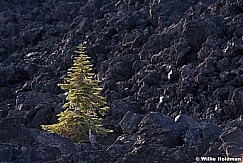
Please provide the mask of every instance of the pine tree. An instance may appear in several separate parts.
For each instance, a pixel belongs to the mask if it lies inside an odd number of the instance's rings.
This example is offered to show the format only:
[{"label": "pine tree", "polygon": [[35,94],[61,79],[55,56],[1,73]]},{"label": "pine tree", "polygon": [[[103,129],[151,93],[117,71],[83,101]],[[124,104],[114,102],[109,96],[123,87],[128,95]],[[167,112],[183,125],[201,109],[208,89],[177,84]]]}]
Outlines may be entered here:
[{"label": "pine tree", "polygon": [[101,90],[98,84],[98,80],[94,80],[94,74],[90,72],[92,69],[92,65],[89,60],[90,58],[85,54],[83,45],[81,43],[78,47],[78,51],[74,51],[79,55],[74,57],[73,65],[69,70],[68,68],[67,78],[65,78],[65,84],[58,84],[63,90],[67,91],[66,103],[63,105],[64,111],[59,114],[58,123],[50,125],[42,125],[43,129],[53,133],[59,134],[66,137],[70,138],[73,142],[77,142],[88,139],[89,129],[93,129],[96,133],[101,134],[105,133],[109,130],[104,129],[101,124],[101,120],[98,115],[104,116],[108,108],[103,106],[106,105],[104,97],[99,95]]}]

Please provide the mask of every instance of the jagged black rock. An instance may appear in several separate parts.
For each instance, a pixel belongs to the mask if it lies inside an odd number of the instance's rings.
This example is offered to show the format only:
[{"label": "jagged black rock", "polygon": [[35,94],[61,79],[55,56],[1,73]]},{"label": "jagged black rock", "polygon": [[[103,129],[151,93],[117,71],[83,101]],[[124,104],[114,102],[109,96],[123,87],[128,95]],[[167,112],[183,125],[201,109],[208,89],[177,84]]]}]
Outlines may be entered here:
[{"label": "jagged black rock", "polygon": [[[190,162],[194,162],[197,157],[239,157],[242,153],[242,107],[243,92],[242,57],[242,39],[243,13],[242,0],[199,0],[195,1],[183,0],[140,1],[128,0],[98,0],[82,1],[78,0],[60,1],[47,0],[15,1],[2,0],[0,7],[0,114],[1,121],[0,126],[0,161],[11,162],[83,162]],[[107,102],[111,108],[103,125],[115,131],[105,138],[97,138],[100,147],[87,143],[82,144],[78,147],[68,148],[63,147],[63,138],[42,132],[38,129],[41,124],[50,124],[56,122],[56,115],[61,112],[64,101],[63,91],[56,84],[61,82],[67,71],[72,65],[72,52],[77,44],[82,41],[86,41],[87,51],[94,66],[93,70],[103,87],[103,95],[107,98]],[[74,146],[71,142],[65,141],[66,146]],[[60,140],[51,143],[50,140]]]}]

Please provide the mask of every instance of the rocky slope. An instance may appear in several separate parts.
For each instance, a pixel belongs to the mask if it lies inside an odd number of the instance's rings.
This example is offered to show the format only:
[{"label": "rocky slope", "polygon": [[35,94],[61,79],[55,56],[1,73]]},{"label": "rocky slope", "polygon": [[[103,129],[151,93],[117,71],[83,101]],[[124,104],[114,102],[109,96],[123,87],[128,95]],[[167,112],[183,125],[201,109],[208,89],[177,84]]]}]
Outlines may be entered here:
[{"label": "rocky slope", "polygon": [[[195,162],[196,157],[206,156],[239,157],[243,154],[243,101],[243,0],[196,0],[192,1],[172,0],[138,0],[82,0],[2,0],[0,6],[0,162],[129,162]],[[65,97],[64,93],[56,84],[62,82],[68,69],[72,64],[73,51],[80,42],[84,42],[94,65],[94,71],[104,88],[102,93],[107,99],[110,110],[104,122],[105,126],[115,131],[104,138],[99,138],[99,145],[85,142],[75,145],[65,138],[39,130],[41,124],[49,124],[57,121],[56,116],[62,109]]]}]

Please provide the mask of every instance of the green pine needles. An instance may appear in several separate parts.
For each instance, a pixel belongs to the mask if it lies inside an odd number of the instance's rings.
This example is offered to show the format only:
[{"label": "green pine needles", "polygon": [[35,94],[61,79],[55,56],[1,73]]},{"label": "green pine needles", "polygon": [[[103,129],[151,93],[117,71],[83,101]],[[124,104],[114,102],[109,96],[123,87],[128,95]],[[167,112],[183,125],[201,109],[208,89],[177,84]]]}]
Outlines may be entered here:
[{"label": "green pine needles", "polygon": [[89,135],[90,128],[98,134],[105,134],[109,130],[104,129],[101,124],[101,120],[97,115],[105,115],[108,108],[103,106],[106,105],[105,98],[99,95],[101,90],[98,84],[98,80],[94,80],[94,74],[90,72],[92,69],[92,65],[89,60],[89,57],[85,54],[83,45],[81,43],[78,47],[78,51],[74,52],[80,55],[74,57],[73,65],[69,70],[68,68],[67,78],[65,78],[65,84],[58,84],[62,89],[67,91],[67,96],[66,98],[67,102],[62,107],[66,109],[58,115],[58,123],[50,125],[42,125],[42,129],[70,138],[73,142],[77,143],[81,140],[87,140]]}]

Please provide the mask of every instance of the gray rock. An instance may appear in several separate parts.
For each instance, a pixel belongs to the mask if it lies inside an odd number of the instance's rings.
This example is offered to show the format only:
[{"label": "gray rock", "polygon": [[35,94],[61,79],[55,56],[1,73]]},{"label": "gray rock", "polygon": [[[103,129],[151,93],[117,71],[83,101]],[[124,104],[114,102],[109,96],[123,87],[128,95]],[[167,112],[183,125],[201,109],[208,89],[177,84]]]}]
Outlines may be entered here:
[{"label": "gray rock", "polygon": [[0,87],[0,91],[1,97],[0,95],[1,99],[0,97],[0,103],[3,103],[7,100],[15,98],[15,93],[13,92],[14,91],[6,87]]},{"label": "gray rock", "polygon": [[[8,118],[1,121],[0,122],[0,161],[5,162],[23,162],[23,161],[28,163],[33,162],[59,162],[63,160],[68,161],[72,160],[75,162],[109,162],[110,158],[109,154],[101,148],[96,146],[90,143],[83,143],[76,145],[66,138],[62,137],[58,135],[49,133],[36,129],[28,129],[22,126],[20,120],[17,118]],[[4,127],[4,125],[8,125],[8,127]]]},{"label": "gray rock", "polygon": [[243,1],[241,0],[237,0],[237,3],[240,9],[243,10]]},{"label": "gray rock", "polygon": [[220,137],[223,142],[223,145],[226,147],[224,148],[227,156],[229,157],[236,156],[240,156],[242,154],[243,150],[243,143],[242,139],[243,133],[241,129],[237,128],[232,128],[231,130],[227,131],[223,134]]},{"label": "gray rock", "polygon": [[165,115],[158,113],[154,112],[150,112],[152,113],[147,114],[142,120],[139,125],[138,138],[136,144],[142,145],[149,144],[161,144],[165,146],[172,147],[176,146],[178,144],[179,140],[179,136],[176,132],[176,126],[173,120],[169,117]]},{"label": "gray rock", "polygon": [[[93,72],[97,74],[104,89],[101,94],[107,97],[107,104],[111,106],[105,126],[118,130],[104,138],[106,146],[113,144],[110,154],[114,155],[111,161],[129,162],[194,162],[196,156],[208,155],[215,156],[237,155],[242,152],[241,145],[232,143],[234,139],[240,140],[241,132],[231,129],[235,127],[242,131],[239,118],[242,113],[242,85],[243,81],[242,68],[242,37],[243,33],[242,0],[234,0],[220,1],[216,0],[196,1],[157,0],[147,1],[123,0],[119,1],[103,0],[74,0],[66,1],[48,0],[16,1],[1,0],[0,11],[0,106],[1,119],[5,122],[0,124],[0,142],[13,147],[11,162],[33,162],[32,158],[37,162],[86,162],[85,157],[95,162],[109,162],[110,156],[100,148],[94,148],[85,143],[78,153],[72,148],[67,149],[73,152],[63,151],[66,146],[60,146],[60,142],[70,144],[52,135],[48,136],[23,126],[38,128],[41,123],[51,124],[57,121],[56,114],[60,112],[65,97],[57,94],[64,93],[55,85],[64,79],[67,69],[72,66],[73,51],[80,42],[86,42],[87,51],[94,66]],[[128,111],[135,113],[143,113],[147,116],[136,132],[135,126],[131,125],[132,129],[127,130],[124,114]],[[167,119],[165,115],[173,117],[180,116],[177,122]],[[121,136],[122,130],[119,123],[124,116],[122,127],[126,134]],[[53,144],[45,139],[61,141]],[[203,118],[210,118],[211,121],[203,122]],[[152,111],[156,111],[155,115],[147,114]],[[42,140],[35,141],[41,134]],[[215,124],[225,124],[226,128]],[[221,141],[227,138],[227,144]],[[9,149],[5,152],[11,153]]]},{"label": "gray rock", "polygon": [[127,98],[116,100],[114,100],[111,105],[110,111],[111,111],[112,116],[118,119],[122,119],[123,116],[129,111],[134,112],[132,113],[137,113],[141,112],[141,108],[139,103],[135,101],[131,100],[129,97]]},{"label": "gray rock", "polygon": [[200,126],[198,122],[196,120],[189,116],[182,114],[181,114],[176,117],[175,118],[175,122],[179,127],[184,128],[199,128]]},{"label": "gray rock", "polygon": [[194,128],[189,128],[186,132],[184,136],[183,135],[184,144],[186,144],[190,146],[197,146],[203,142],[200,135],[200,129],[194,129],[196,128],[192,129]]},{"label": "gray rock", "polygon": [[136,134],[131,134],[133,135],[123,135],[119,136],[116,140],[107,150],[108,153],[112,156],[112,160],[116,160],[122,157],[126,154],[132,151],[133,150],[133,146],[136,141],[137,137]]},{"label": "gray rock", "polygon": [[243,113],[243,109],[242,111],[243,107],[242,109],[243,103],[242,101],[243,97],[243,89],[236,89],[233,93],[232,98],[232,102],[235,107],[239,109],[239,113]]},{"label": "gray rock", "polygon": [[124,133],[131,134],[137,131],[138,129],[138,125],[141,121],[144,116],[145,115],[141,115],[134,113],[133,113],[130,111],[128,111],[119,123]]},{"label": "gray rock", "polygon": [[19,111],[15,111],[9,112],[9,117],[15,117],[13,116],[23,115],[26,121],[26,124],[32,127],[38,127],[42,124],[47,124],[51,122],[57,118],[54,118],[57,114],[61,112],[61,105],[60,105],[63,98],[54,95],[49,93],[44,93],[33,91],[29,91],[27,92],[20,92],[16,100],[16,107]]},{"label": "gray rock", "polygon": [[191,46],[193,50],[198,51],[200,49],[203,42],[206,41],[207,37],[207,34],[205,30],[205,27],[201,25],[196,21],[191,21],[186,24],[185,32],[185,36],[188,40],[188,41]]},{"label": "gray rock", "polygon": [[219,140],[219,136],[222,134],[223,130],[222,128],[214,124],[206,124],[203,128],[203,135],[202,133],[204,140],[209,141],[217,141]]},{"label": "gray rock", "polygon": [[0,144],[0,161],[3,162],[11,162],[13,155],[13,146],[12,146],[9,144]]}]

